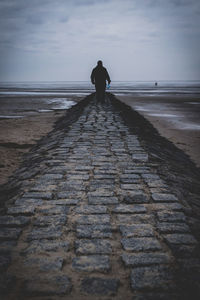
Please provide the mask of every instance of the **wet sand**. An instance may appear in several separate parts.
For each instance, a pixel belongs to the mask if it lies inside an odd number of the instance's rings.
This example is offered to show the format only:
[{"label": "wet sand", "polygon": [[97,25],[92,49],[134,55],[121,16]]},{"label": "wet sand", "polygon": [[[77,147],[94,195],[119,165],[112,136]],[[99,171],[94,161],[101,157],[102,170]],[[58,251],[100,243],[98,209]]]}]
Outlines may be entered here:
[{"label": "wet sand", "polygon": [[189,96],[182,96],[144,97],[136,97],[126,95],[128,96],[117,96],[118,99],[130,106],[146,118],[157,129],[160,134],[172,142],[180,149],[184,151],[191,159],[195,163],[197,167],[200,167],[200,118],[199,120],[200,112],[200,98],[193,98]]},{"label": "wet sand", "polygon": [[[62,104],[62,101],[56,101],[55,97],[51,97],[50,100],[51,101],[37,97],[34,98],[25,96],[27,97],[19,97],[1,98],[0,107],[0,185],[6,183],[9,177],[19,166],[24,154],[30,150],[41,138],[49,133],[53,128],[56,121],[66,113],[66,109],[62,109],[63,105],[67,108],[67,103]],[[77,102],[83,98],[72,97],[70,100]]]},{"label": "wet sand", "polygon": [[35,145],[40,138],[45,135],[53,129],[54,124],[60,117],[64,115],[65,111],[58,112],[49,112],[23,118],[19,119],[0,119],[0,158],[1,156],[0,164],[0,184],[5,183],[9,177],[19,165],[22,159],[23,154],[29,151],[33,145]]}]

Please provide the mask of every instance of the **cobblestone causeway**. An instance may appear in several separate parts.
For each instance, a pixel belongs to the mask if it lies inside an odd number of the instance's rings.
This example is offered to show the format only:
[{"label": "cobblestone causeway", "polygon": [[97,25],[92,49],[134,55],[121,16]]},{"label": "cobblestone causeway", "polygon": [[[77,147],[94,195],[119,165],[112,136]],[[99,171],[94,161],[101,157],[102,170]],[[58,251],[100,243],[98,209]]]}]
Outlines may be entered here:
[{"label": "cobblestone causeway", "polygon": [[[57,130],[50,138],[48,145],[43,145],[33,154],[34,168],[41,170],[28,178],[25,170],[23,182],[24,193],[8,205],[6,214],[0,217],[0,263],[1,273],[0,277],[3,299],[134,299],[188,299],[182,287],[199,291],[199,275],[198,243],[191,232],[186,220],[181,201],[157,173],[156,165],[150,162],[149,155],[141,145],[139,138],[131,133],[111,104],[96,104],[92,100],[85,108],[78,120],[72,124],[70,130]],[[37,158],[43,155],[43,161]]]}]

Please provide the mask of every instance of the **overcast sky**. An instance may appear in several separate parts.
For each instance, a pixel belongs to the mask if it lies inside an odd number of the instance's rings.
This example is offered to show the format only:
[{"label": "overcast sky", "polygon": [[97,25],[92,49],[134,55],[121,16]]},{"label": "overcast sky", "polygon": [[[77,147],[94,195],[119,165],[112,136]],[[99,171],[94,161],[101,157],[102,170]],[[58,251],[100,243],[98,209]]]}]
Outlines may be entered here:
[{"label": "overcast sky", "polygon": [[92,69],[96,64],[97,60],[101,59],[108,70],[112,80],[189,80],[200,79],[200,0],[195,0],[0,0],[0,81],[20,81],[28,80],[32,81],[67,80],[88,80]]}]

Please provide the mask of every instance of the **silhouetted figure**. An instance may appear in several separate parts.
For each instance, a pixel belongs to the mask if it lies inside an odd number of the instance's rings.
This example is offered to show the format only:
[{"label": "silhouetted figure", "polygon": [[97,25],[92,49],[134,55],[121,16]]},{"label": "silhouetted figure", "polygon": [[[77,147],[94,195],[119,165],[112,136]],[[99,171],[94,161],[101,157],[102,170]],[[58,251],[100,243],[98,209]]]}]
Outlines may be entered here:
[{"label": "silhouetted figure", "polygon": [[155,82],[155,86],[159,85],[157,84],[159,83]]},{"label": "silhouetted figure", "polygon": [[109,85],[111,81],[108,73],[106,69],[106,68],[103,67],[103,64],[101,60],[100,59],[97,63],[97,65],[92,71],[91,76],[91,80],[92,84],[95,84],[97,100],[103,103],[105,100],[105,93],[106,85],[106,81],[107,79]]}]

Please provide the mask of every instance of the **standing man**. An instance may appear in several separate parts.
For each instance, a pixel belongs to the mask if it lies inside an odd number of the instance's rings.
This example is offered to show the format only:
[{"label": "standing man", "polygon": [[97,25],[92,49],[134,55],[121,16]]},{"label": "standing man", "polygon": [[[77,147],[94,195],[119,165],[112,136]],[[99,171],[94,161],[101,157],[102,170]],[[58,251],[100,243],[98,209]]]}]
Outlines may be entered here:
[{"label": "standing man", "polygon": [[97,65],[92,71],[91,76],[91,80],[92,84],[95,84],[96,91],[96,95],[98,102],[100,102],[104,103],[105,99],[106,79],[107,80],[109,85],[111,81],[108,73],[106,69],[106,68],[103,67],[103,64],[101,60],[100,59],[97,63]]}]

